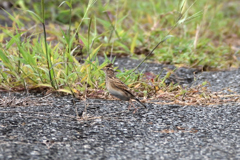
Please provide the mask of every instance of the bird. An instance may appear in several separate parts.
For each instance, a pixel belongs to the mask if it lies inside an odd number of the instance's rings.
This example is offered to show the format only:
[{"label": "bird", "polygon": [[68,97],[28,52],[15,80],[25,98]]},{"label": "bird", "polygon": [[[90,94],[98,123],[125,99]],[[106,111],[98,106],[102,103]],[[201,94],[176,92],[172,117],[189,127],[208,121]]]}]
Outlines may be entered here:
[{"label": "bird", "polygon": [[[119,79],[115,76],[115,72],[113,68],[113,64],[111,63],[107,65],[102,69],[105,73],[106,87],[110,94],[116,97],[121,100],[127,101],[132,103],[131,100],[134,99],[138,102],[143,106],[146,108],[147,108],[145,104],[144,104],[131,92],[126,84],[125,84]],[[135,113],[137,109],[133,106],[135,109],[134,113]],[[131,107],[129,104],[129,108]]]}]

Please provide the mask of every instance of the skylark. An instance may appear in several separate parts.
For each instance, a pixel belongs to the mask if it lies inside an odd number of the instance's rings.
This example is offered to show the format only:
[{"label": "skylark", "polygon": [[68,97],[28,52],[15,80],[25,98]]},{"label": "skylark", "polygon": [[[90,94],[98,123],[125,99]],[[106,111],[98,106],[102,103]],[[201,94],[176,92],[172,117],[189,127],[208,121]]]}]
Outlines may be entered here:
[{"label": "skylark", "polygon": [[[121,100],[128,101],[132,104],[131,100],[134,99],[140,103],[140,104],[146,108],[148,108],[129,90],[128,86],[124,84],[121,80],[116,77],[114,72],[115,72],[113,68],[113,64],[108,64],[107,66],[103,68],[104,72],[105,72],[106,86],[109,92],[114,96],[120,99]],[[137,110],[134,106],[135,110],[134,113]],[[131,107],[130,105],[129,108]]]}]

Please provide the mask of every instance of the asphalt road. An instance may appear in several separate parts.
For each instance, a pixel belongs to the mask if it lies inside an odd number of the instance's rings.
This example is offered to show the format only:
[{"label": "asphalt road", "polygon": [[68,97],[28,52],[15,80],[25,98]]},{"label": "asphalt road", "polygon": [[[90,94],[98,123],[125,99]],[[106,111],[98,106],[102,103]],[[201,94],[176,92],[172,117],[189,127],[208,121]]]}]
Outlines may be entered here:
[{"label": "asphalt road", "polygon": [[[74,99],[71,96],[59,97],[53,95],[45,97],[37,94],[28,96],[16,93],[9,95],[3,93],[1,99],[5,101],[9,101],[8,105],[1,106],[0,111],[0,159],[110,159],[178,159],[240,159],[240,104],[237,102],[218,105],[202,106],[164,105],[149,103],[147,109],[141,108],[134,114],[127,109],[128,102],[93,99],[82,101]],[[209,83],[209,89],[229,93],[229,87],[233,94],[239,94],[239,70],[226,71],[198,73],[198,78],[194,85],[199,84],[207,80]],[[155,64],[144,64],[140,70],[144,72],[149,71],[157,73],[164,67],[174,67]],[[137,62],[131,60],[119,59],[115,65],[125,64],[128,69],[134,67]],[[192,71],[184,69],[178,73],[187,77],[191,76]],[[78,114],[79,119],[75,119]]]}]

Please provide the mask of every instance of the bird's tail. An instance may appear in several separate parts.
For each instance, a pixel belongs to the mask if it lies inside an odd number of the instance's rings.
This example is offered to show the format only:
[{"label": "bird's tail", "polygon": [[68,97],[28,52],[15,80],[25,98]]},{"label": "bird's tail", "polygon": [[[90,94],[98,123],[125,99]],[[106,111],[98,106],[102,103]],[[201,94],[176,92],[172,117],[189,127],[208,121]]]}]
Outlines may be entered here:
[{"label": "bird's tail", "polygon": [[145,104],[142,103],[139,99],[135,98],[135,100],[139,102],[140,104],[146,108],[147,108]]}]

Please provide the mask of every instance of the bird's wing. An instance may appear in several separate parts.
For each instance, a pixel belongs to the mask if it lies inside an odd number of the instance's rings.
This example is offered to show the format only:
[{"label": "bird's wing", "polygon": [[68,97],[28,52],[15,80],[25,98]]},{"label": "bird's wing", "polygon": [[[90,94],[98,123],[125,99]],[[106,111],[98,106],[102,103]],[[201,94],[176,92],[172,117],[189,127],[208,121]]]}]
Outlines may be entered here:
[{"label": "bird's wing", "polygon": [[114,88],[121,88],[127,95],[131,95],[131,98],[135,99],[137,101],[146,108],[147,108],[146,105],[145,105],[137,98],[136,98],[134,94],[130,92],[128,86],[122,82],[122,81],[117,78],[113,77],[115,78],[111,78],[110,81],[112,81],[110,84],[114,85]]},{"label": "bird's wing", "polygon": [[129,90],[128,86],[122,82],[122,81],[117,78],[112,78],[114,79],[110,79],[114,82],[110,84],[112,84],[116,87],[114,88],[119,88],[123,89],[126,93],[132,95],[130,96],[135,97]]}]

